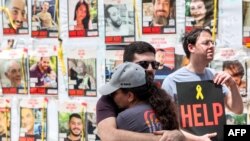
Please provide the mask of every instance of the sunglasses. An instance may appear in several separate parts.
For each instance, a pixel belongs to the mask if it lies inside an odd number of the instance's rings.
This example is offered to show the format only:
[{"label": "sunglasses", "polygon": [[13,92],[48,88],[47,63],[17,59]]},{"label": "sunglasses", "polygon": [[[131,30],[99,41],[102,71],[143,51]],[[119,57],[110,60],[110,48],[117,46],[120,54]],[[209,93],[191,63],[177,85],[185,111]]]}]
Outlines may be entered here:
[{"label": "sunglasses", "polygon": [[140,62],[135,62],[145,69],[146,69],[150,66],[148,65],[151,64],[152,68],[156,70],[157,70],[160,64],[159,62],[155,61],[150,61],[152,62],[148,61],[138,61]]}]

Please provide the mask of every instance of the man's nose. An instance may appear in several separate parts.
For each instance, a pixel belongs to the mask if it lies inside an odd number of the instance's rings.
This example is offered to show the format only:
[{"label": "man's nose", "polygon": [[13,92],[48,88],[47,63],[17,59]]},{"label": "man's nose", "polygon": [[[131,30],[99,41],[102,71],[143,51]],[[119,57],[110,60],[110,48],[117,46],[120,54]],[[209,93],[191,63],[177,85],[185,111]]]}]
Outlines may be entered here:
[{"label": "man's nose", "polygon": [[21,12],[18,12],[18,13],[15,20],[19,22],[22,22],[24,17],[23,16]]},{"label": "man's nose", "polygon": [[160,3],[159,5],[159,9],[163,9],[164,7],[164,3]]},{"label": "man's nose", "polygon": [[153,71],[154,70],[151,63],[150,63],[146,70],[149,71]]}]

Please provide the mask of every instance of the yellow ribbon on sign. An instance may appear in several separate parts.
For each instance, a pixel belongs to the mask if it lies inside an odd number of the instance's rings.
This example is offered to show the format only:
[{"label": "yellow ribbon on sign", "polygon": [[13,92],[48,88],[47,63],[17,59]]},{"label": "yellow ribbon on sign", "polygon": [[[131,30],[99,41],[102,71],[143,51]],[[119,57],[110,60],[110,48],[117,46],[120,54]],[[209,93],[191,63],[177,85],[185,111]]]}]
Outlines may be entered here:
[{"label": "yellow ribbon on sign", "polygon": [[202,93],[202,87],[199,85],[197,85],[196,88],[197,93],[196,96],[197,101],[199,99],[200,97],[203,101],[204,97]]}]

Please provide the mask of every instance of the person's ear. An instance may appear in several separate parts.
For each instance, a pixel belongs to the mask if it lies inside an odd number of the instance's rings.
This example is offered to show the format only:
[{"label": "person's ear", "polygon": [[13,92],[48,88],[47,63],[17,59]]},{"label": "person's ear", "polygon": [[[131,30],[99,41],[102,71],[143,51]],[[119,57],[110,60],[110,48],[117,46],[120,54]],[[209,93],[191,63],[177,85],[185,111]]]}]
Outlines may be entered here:
[{"label": "person's ear", "polygon": [[8,73],[6,72],[4,73],[7,78],[9,78]]},{"label": "person's ear", "polygon": [[128,96],[128,100],[130,103],[134,101],[135,97],[133,93],[129,91],[127,95]]},{"label": "person's ear", "polygon": [[196,46],[192,44],[188,44],[188,48],[189,52],[194,52],[195,47]]}]

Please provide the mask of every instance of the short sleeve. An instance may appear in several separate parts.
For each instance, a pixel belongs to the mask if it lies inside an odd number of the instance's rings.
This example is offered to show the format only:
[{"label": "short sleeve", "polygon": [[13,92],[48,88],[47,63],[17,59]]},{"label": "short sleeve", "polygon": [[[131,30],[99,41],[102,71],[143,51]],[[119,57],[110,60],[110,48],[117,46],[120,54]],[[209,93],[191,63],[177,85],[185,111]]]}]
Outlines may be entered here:
[{"label": "short sleeve", "polygon": [[102,96],[98,101],[96,107],[96,108],[97,124],[104,119],[108,118],[109,117],[116,117],[118,112],[118,108],[115,104],[111,96],[107,95],[108,96]]}]

